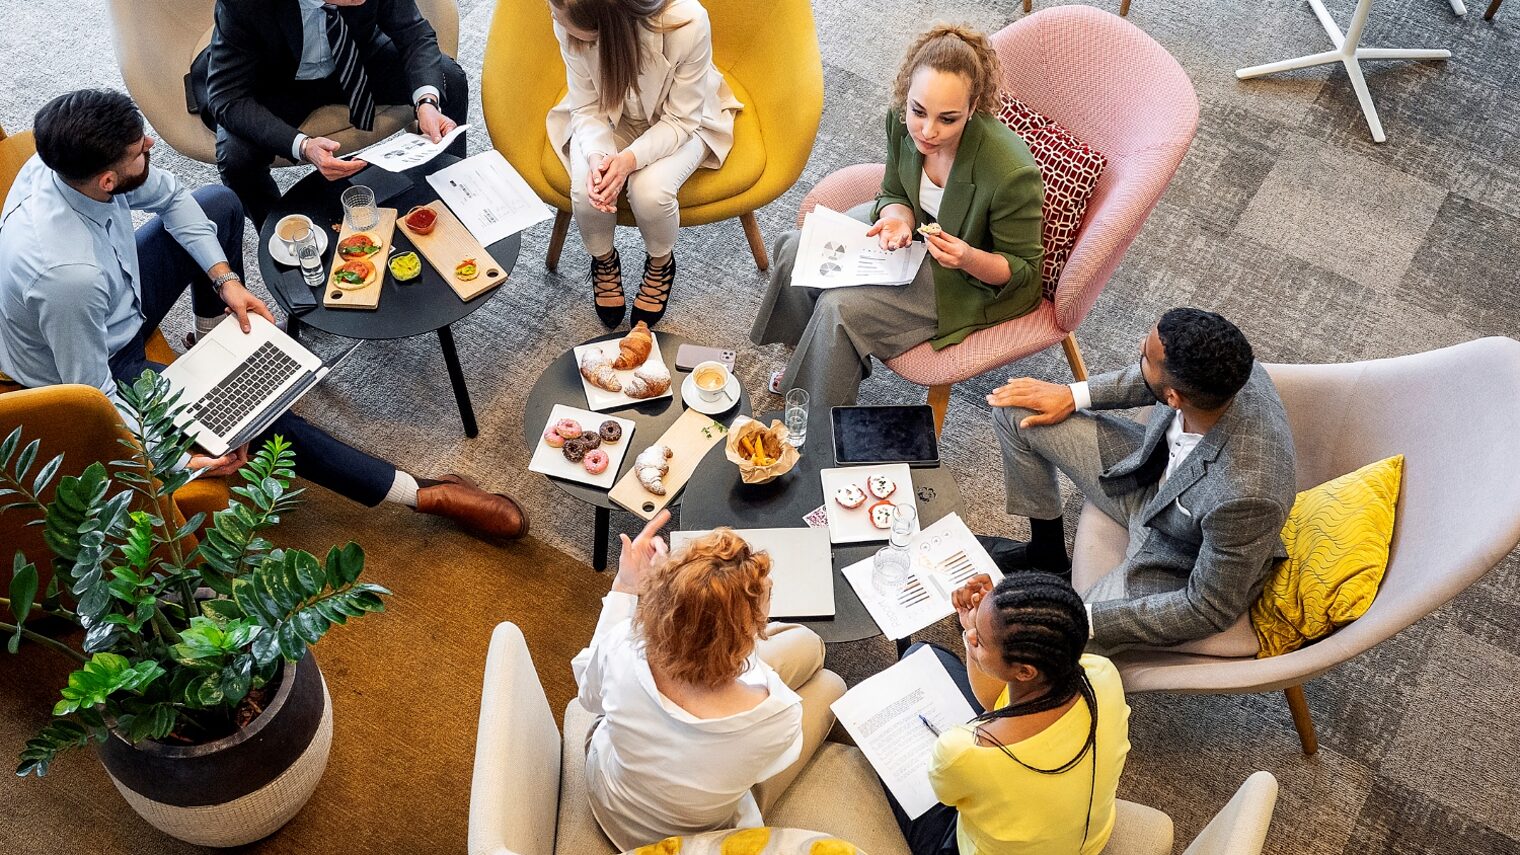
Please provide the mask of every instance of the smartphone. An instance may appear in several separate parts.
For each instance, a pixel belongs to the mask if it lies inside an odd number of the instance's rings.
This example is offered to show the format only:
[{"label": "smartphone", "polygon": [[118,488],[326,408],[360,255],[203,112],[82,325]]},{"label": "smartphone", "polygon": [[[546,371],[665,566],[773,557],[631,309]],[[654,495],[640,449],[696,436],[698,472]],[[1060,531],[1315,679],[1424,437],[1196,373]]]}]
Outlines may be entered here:
[{"label": "smartphone", "polygon": [[677,351],[676,360],[676,368],[681,371],[691,371],[700,363],[708,361],[714,361],[722,363],[732,372],[736,354],[735,350],[689,344],[681,344]]},{"label": "smartphone", "polygon": [[837,406],[832,408],[831,417],[836,461],[838,465],[905,463],[918,467],[938,466],[939,452],[931,408],[926,405],[910,406]]}]

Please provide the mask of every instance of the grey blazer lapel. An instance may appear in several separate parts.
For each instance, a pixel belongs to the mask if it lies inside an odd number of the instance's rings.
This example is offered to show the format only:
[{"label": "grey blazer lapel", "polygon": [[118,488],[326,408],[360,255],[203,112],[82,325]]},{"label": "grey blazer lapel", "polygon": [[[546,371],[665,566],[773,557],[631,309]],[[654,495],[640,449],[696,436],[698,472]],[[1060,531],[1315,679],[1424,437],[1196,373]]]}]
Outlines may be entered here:
[{"label": "grey blazer lapel", "polygon": [[[1098,480],[1106,495],[1115,496],[1127,494],[1155,482],[1164,471],[1166,460],[1164,453],[1158,453],[1163,444],[1167,427],[1175,415],[1175,411],[1163,405],[1158,405],[1152,408],[1141,442],[1125,456],[1112,463],[1106,457],[1103,461],[1106,468]],[[1107,416],[1117,419],[1122,417]]]},{"label": "grey blazer lapel", "polygon": [[1186,490],[1206,476],[1209,467],[1219,456],[1228,437],[1241,428],[1237,419],[1239,407],[1232,405],[1208,432],[1188,456],[1183,463],[1161,486],[1143,512],[1142,522],[1148,523]]}]

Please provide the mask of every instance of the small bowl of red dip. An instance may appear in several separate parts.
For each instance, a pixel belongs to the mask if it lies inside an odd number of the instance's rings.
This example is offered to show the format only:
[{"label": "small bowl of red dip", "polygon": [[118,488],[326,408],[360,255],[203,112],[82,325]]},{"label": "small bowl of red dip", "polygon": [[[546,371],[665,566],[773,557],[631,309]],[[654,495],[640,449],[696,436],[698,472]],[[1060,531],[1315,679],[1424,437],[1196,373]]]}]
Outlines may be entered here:
[{"label": "small bowl of red dip", "polygon": [[419,235],[426,235],[432,232],[436,226],[438,216],[436,211],[428,206],[420,206],[414,208],[405,215],[403,222],[408,230]]}]

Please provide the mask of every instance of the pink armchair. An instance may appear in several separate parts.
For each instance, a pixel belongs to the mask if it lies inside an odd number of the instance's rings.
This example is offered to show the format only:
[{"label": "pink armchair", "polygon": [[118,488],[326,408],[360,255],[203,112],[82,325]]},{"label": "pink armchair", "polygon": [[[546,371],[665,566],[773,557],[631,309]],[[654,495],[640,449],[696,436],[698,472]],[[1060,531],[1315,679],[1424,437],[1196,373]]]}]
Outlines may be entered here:
[{"label": "pink armchair", "polygon": [[[1041,11],[1014,23],[991,36],[1003,67],[1003,89],[1063,126],[1108,157],[1108,166],[1091,197],[1085,220],[1053,295],[1031,314],[973,334],[959,344],[935,353],[927,342],[887,362],[887,367],[911,382],[927,386],[938,429],[942,425],[952,385],[1062,342],[1074,375],[1085,380],[1086,372],[1073,332],[1086,316],[1176,171],[1193,138],[1198,123],[1198,101],[1189,77],[1169,53],[1137,27],[1111,13],[1084,6],[1064,6]],[[798,222],[818,204],[842,211],[875,197],[885,166],[861,163],[826,176],[803,200]]]}]

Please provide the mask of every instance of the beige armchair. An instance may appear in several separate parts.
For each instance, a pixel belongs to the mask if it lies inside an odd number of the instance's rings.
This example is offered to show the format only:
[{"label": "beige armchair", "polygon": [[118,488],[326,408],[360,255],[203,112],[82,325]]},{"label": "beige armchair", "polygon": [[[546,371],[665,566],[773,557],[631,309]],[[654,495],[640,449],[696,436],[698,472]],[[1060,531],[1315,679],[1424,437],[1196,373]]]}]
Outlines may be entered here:
[{"label": "beige armchair", "polygon": [[[1301,684],[1372,648],[1437,609],[1487,573],[1520,543],[1520,396],[1520,341],[1495,337],[1403,357],[1345,364],[1266,366],[1283,399],[1296,444],[1298,489],[1308,488],[1390,455],[1406,455],[1388,569],[1376,599],[1361,618],[1321,641],[1284,655],[1256,660],[1257,642],[1247,617],[1220,635],[1177,648],[1125,652],[1114,657],[1129,692],[1161,691],[1204,694],[1285,691],[1305,753],[1314,754],[1318,743]],[[1127,538],[1124,528],[1090,505],[1083,508],[1073,552],[1073,581],[1083,591],[1122,560]]]},{"label": "beige armchair", "polygon": [[[195,57],[211,40],[215,0],[108,0],[112,36],[120,68],[129,92],[159,137],[184,156],[206,163],[215,163],[215,136],[197,115],[187,113],[183,81]],[[351,151],[385,137],[413,123],[410,107],[392,106],[377,110],[373,132],[361,132],[350,125],[346,105],[327,105],[313,112],[299,127],[310,136],[325,136],[340,142],[343,151]],[[459,24],[456,0],[418,0],[419,9],[436,30],[441,50],[452,57],[457,53]],[[281,157],[275,165],[288,166],[292,163]]]}]

